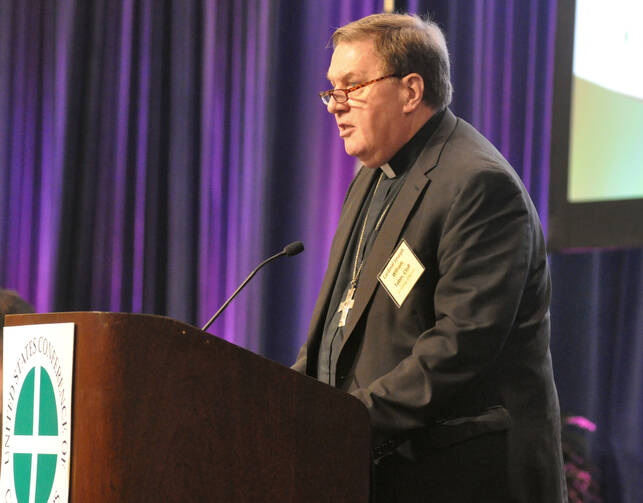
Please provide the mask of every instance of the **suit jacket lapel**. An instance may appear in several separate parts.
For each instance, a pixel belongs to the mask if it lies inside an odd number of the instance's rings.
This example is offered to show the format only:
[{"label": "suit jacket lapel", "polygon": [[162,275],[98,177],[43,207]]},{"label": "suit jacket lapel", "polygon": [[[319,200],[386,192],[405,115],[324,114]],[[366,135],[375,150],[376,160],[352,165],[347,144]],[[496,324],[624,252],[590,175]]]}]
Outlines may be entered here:
[{"label": "suit jacket lapel", "polygon": [[410,167],[410,171],[402,187],[384,220],[382,226],[368,255],[355,294],[355,301],[347,323],[344,330],[344,341],[343,348],[353,332],[373,294],[378,283],[377,275],[382,270],[398,242],[406,221],[416,203],[429,181],[428,172],[438,164],[440,154],[457,123],[456,117],[447,109],[441,124],[432,136],[414,164]]},{"label": "suit jacket lapel", "polygon": [[363,167],[358,175],[341,215],[335,235],[332,243],[328,265],[316,303],[311,320],[308,337],[321,334],[327,314],[327,310],[345,250],[353,227],[377,170]]}]

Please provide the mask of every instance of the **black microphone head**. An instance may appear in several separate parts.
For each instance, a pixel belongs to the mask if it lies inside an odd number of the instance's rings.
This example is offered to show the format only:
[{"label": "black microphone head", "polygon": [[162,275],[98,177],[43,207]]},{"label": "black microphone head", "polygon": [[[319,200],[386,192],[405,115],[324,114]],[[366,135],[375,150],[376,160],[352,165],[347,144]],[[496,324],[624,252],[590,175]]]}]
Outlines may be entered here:
[{"label": "black microphone head", "polygon": [[298,241],[291,243],[288,245],[283,249],[283,253],[288,256],[293,256],[300,253],[305,250],[304,249],[304,245],[301,241]]}]

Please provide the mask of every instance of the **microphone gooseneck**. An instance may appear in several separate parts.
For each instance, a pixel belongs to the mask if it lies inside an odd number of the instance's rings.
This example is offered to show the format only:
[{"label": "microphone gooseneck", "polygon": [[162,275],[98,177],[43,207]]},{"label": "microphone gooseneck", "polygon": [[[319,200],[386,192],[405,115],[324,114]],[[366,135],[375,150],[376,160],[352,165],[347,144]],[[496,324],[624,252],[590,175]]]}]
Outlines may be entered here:
[{"label": "microphone gooseneck", "polygon": [[257,266],[248,276],[234,292],[217,311],[203,327],[202,330],[206,331],[236,296],[243,288],[261,268],[270,262],[282,256],[293,256],[302,252],[304,249],[303,243],[299,240],[288,245],[280,252],[266,259]]}]

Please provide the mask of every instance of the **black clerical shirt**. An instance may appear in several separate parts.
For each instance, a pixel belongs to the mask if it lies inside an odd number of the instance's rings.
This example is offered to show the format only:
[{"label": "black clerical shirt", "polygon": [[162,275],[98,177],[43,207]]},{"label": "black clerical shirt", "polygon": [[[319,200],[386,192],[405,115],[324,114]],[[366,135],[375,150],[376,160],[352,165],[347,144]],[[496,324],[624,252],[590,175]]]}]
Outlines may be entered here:
[{"label": "black clerical shirt", "polygon": [[[403,185],[409,169],[416,160],[427,142],[436,129],[444,114],[443,110],[432,116],[418,132],[393,156],[389,162],[377,169],[379,174],[375,178],[354,225],[337,277],[326,316],[319,352],[317,368],[317,379],[331,385],[335,386],[335,368],[344,336],[344,327],[339,326],[342,314],[339,310],[340,303],[344,300],[351,285],[351,280],[370,250],[389,209]],[[356,282],[359,289],[359,275]],[[352,315],[349,310],[347,320]],[[361,235],[361,245],[358,250]]]}]

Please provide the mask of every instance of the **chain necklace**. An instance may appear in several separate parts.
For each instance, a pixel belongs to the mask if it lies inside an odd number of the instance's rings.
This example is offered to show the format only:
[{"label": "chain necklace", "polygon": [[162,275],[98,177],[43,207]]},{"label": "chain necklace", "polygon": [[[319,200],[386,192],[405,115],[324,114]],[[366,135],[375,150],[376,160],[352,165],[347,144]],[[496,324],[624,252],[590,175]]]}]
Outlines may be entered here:
[{"label": "chain necklace", "polygon": [[[345,326],[348,315],[354,304],[354,295],[359,278],[364,265],[365,257],[359,260],[361,248],[370,211],[384,173],[382,172],[379,177],[368,207],[366,215],[363,222],[359,238],[353,266],[352,277],[349,288],[344,299],[339,305],[338,311],[341,315],[338,323],[338,327]],[[383,210],[375,226],[374,231],[377,232],[392,202],[390,201]]]}]

